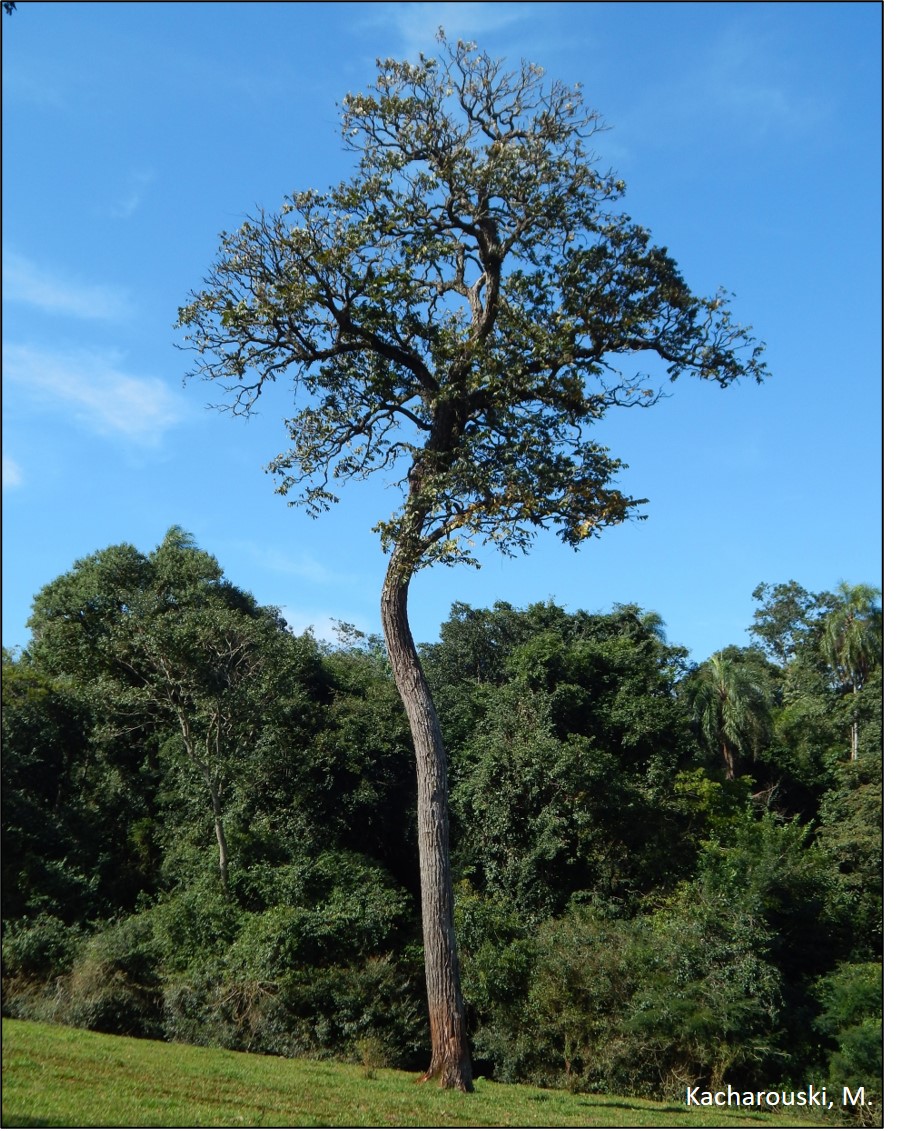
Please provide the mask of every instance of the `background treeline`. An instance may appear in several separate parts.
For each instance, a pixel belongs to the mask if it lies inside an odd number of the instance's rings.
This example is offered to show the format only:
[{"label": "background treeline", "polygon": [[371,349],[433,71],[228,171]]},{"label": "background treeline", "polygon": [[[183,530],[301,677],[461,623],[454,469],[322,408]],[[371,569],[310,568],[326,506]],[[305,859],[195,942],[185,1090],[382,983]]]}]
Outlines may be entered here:
[{"label": "background treeline", "polygon": [[[627,604],[604,614],[570,613],[552,603],[484,609],[455,604],[437,642],[422,649],[450,751],[458,930],[476,1071],[499,1079],[681,1098],[686,1084],[866,1086],[868,1099],[881,1090],[882,831],[881,617],[876,589],[845,585],[814,595],[791,583],[758,586],[752,648],[727,648],[698,666],[665,638],[660,617]],[[407,727],[380,641],[342,625],[337,647],[292,634],[278,613],[225,579],[215,559],[176,527],[150,555],[120,544],[85,558],[35,596],[30,647],[3,662],[3,999],[5,1013],[122,1033],[286,1055],[334,1055],[410,1068],[426,1064],[427,1040],[419,921],[413,760]]]}]

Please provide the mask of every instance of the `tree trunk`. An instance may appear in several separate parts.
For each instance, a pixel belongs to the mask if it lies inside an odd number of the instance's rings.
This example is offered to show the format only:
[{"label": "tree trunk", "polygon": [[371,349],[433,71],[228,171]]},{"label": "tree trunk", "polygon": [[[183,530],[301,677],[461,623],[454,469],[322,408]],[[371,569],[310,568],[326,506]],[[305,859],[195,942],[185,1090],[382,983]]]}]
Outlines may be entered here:
[{"label": "tree trunk", "polygon": [[[182,733],[182,738],[187,755],[200,772],[209,792],[213,815],[214,827],[219,856],[219,873],[223,888],[227,893],[229,878],[229,858],[221,806],[221,792],[219,780],[211,768],[211,756],[204,759],[197,754],[188,717],[184,712],[178,711],[177,715]],[[213,740],[212,733],[206,735],[205,743],[208,756]]]},{"label": "tree trunk", "polygon": [[381,610],[387,652],[412,733],[416,761],[418,798],[417,811],[425,970],[432,1049],[431,1064],[421,1079],[438,1078],[442,1087],[473,1092],[472,1069],[467,1039],[454,922],[454,900],[450,873],[447,767],[441,732],[433,700],[418,657],[408,623],[407,604],[410,570],[402,565],[402,556],[398,546],[391,557],[382,591]]},{"label": "tree trunk", "polygon": [[724,740],[722,743],[722,749],[723,757],[726,769],[726,780],[734,780],[735,776],[735,761],[734,754],[727,742]]},{"label": "tree trunk", "polygon": [[216,786],[210,781],[210,790],[214,821],[214,825],[219,854],[219,873],[223,888],[227,893],[229,880],[228,873],[229,862],[227,845],[224,830],[219,791]]}]

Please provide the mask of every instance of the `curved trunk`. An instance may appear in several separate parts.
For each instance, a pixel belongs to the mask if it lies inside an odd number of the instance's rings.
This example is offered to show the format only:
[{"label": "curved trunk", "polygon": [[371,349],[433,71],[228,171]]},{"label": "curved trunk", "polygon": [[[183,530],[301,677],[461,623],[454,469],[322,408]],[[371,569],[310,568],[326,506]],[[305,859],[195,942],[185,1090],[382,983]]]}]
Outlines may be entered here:
[{"label": "curved trunk", "polygon": [[454,902],[450,872],[447,767],[444,747],[435,707],[409,630],[407,600],[411,570],[404,568],[398,547],[391,557],[382,591],[381,610],[387,653],[411,729],[417,768],[417,811],[425,970],[432,1048],[431,1064],[421,1079],[439,1078],[442,1087],[473,1091],[472,1070],[467,1040],[454,922]]}]

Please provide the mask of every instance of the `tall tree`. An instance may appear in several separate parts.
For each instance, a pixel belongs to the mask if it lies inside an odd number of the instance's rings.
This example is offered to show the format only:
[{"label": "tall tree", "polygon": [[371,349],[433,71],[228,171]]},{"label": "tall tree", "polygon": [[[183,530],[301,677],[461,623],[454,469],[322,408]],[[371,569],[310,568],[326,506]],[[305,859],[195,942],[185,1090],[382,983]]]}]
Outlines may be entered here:
[{"label": "tall tree", "polygon": [[[851,585],[843,580],[837,590],[837,606],[826,616],[822,644],[822,651],[841,688],[851,691],[855,702],[869,675],[881,658],[882,644],[882,613],[879,605],[880,591],[868,585]],[[850,734],[851,738],[851,761],[858,760],[858,720],[856,709],[852,714]]]},{"label": "tall tree", "polygon": [[810,593],[793,580],[788,582],[771,585],[761,582],[751,594],[757,602],[763,602],[753,615],[753,623],[749,630],[764,650],[779,664],[784,665],[790,661],[802,644],[808,640],[817,621],[827,610],[830,595]]},{"label": "tall tree", "polygon": [[720,754],[725,766],[727,779],[734,780],[737,758],[757,749],[770,724],[768,693],[752,665],[724,653],[716,653],[700,668],[697,681],[692,690],[693,717],[709,750]]},{"label": "tall tree", "polygon": [[258,730],[266,665],[283,626],[276,611],[259,607],[252,597],[224,580],[216,559],[197,548],[192,538],[179,527],[172,527],[154,553],[143,555],[130,545],[111,547],[76,563],[73,569],[38,592],[29,624],[34,636],[31,652],[47,670],[79,679],[99,706],[98,714],[110,732],[118,733],[161,721],[175,728],[189,764],[202,782],[210,806],[222,886],[228,887],[229,857],[223,805],[232,765],[246,750]]},{"label": "tall tree", "polygon": [[601,128],[600,116],[585,107],[579,87],[544,83],[542,69],[527,63],[510,72],[468,43],[449,44],[440,32],[438,58],[379,61],[376,84],[343,100],[343,138],[358,160],[356,175],[328,191],[295,191],[276,215],[262,212],[222,239],[220,255],[178,318],[197,354],[196,374],[221,383],[234,413],[250,413],[268,384],[287,374],[304,399],[288,426],[290,446],[269,465],[281,492],[317,515],[336,501],[335,487],[399,465],[403,497],[397,512],[376,525],[389,556],[381,603],[386,648],[413,735],[418,781],[418,824],[425,962],[432,1045],[428,1076],[460,1090],[472,1087],[453,922],[445,750],[434,706],[406,616],[409,585],[415,572],[433,563],[471,562],[478,538],[508,553],[528,550],[537,530],[553,524],[573,547],[633,514],[640,502],[613,486],[620,463],[591,433],[610,407],[654,404],[658,394],[627,357],[658,356],[672,379],[688,372],[725,387],[740,376],[762,379],[761,347],[729,315],[725,294],[702,299],[691,294],[667,250],[652,245],[649,233],[613,207],[625,188],[612,174],[599,172],[585,142]]}]

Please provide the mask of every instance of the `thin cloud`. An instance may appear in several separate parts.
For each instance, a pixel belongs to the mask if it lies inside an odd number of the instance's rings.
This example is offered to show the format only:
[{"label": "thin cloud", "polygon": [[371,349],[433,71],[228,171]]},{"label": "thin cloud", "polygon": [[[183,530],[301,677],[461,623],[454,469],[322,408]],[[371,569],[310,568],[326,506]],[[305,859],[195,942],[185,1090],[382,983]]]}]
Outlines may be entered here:
[{"label": "thin cloud", "polygon": [[359,581],[357,575],[338,571],[320,561],[308,552],[299,551],[295,555],[276,550],[264,549],[255,544],[242,542],[240,548],[250,555],[259,566],[273,572],[301,578],[310,583],[321,585],[338,585],[355,584]]},{"label": "thin cloud", "polygon": [[145,446],[156,445],[168,429],[179,421],[183,415],[180,405],[164,382],[158,378],[137,376],[125,371],[117,354],[99,350],[76,350],[64,353],[23,345],[10,345],[4,353],[4,374],[43,406],[48,404],[71,415],[85,427],[99,435],[117,437]]},{"label": "thin cloud", "polygon": [[526,6],[480,2],[441,2],[435,3],[415,2],[382,5],[380,23],[392,23],[401,34],[405,53],[414,57],[420,52],[431,55],[435,48],[435,35],[439,27],[444,28],[450,40],[457,38],[475,38],[520,21],[526,14]]},{"label": "thin cloud", "polygon": [[4,256],[3,268],[4,280],[4,299],[37,307],[47,312],[94,320],[116,320],[126,317],[130,312],[130,302],[121,290],[101,284],[93,284],[49,270],[36,264],[26,257],[15,253]]},{"label": "thin cloud", "polygon": [[[829,110],[825,94],[808,93],[791,72],[772,38],[735,25],[723,31],[706,49],[684,61],[678,80],[649,88],[641,115],[654,138],[683,138],[683,122],[692,121],[705,130],[718,128],[746,142],[756,143],[771,135],[789,136],[804,133],[817,127]],[[674,128],[665,127],[668,120]]]},{"label": "thin cloud", "polygon": [[39,62],[39,56],[31,55],[26,66],[11,58],[9,63],[4,62],[4,100],[16,100],[45,109],[64,110],[71,110],[71,99],[59,84],[59,76],[50,63]]},{"label": "thin cloud", "polygon": [[19,464],[10,457],[4,454],[2,458],[2,487],[4,491],[17,488],[23,485],[24,481],[23,473]]},{"label": "thin cloud", "polygon": [[127,186],[110,208],[110,216],[115,219],[128,219],[135,213],[142,204],[146,196],[148,188],[155,178],[155,174],[149,171],[131,173],[128,179]]},{"label": "thin cloud", "polygon": [[800,129],[818,122],[825,110],[816,99],[797,87],[792,81],[785,65],[778,65],[775,44],[761,36],[750,36],[741,28],[728,28],[719,38],[705,75],[704,90],[713,90],[719,106],[753,125],[755,131],[764,133],[771,129]]}]

